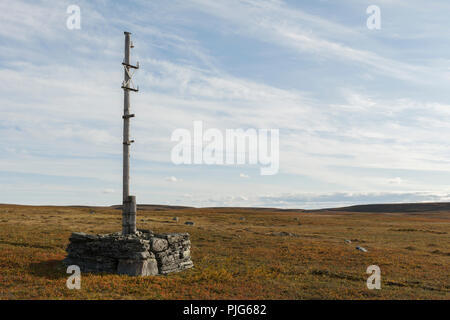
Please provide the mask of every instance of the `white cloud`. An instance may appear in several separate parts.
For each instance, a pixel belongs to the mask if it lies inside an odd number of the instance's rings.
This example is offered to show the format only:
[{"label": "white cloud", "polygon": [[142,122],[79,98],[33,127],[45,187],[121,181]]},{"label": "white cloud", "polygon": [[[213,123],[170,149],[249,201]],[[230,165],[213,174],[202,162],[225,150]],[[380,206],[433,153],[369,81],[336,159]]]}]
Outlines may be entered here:
[{"label": "white cloud", "polygon": [[388,183],[390,184],[394,184],[399,185],[403,183],[403,179],[400,178],[400,177],[396,177],[394,178],[388,179]]},{"label": "white cloud", "polygon": [[181,179],[177,179],[175,176],[171,176],[164,179],[167,181],[172,182],[178,182],[182,181]]}]

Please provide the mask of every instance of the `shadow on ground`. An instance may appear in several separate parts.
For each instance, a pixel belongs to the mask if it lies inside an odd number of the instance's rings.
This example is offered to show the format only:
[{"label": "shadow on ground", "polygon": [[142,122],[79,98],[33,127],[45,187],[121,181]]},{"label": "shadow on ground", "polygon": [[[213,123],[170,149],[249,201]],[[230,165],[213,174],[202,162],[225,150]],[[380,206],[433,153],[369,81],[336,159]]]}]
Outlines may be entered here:
[{"label": "shadow on ground", "polygon": [[4,244],[14,246],[25,247],[29,248],[42,249],[52,249],[55,247],[49,246],[35,244],[31,244],[22,242],[15,242],[0,240],[0,244]]},{"label": "shadow on ground", "polygon": [[54,259],[35,263],[31,263],[29,266],[30,273],[36,276],[42,277],[48,279],[54,280],[57,279],[66,278],[69,276],[66,272],[66,268],[63,264],[62,259]]}]

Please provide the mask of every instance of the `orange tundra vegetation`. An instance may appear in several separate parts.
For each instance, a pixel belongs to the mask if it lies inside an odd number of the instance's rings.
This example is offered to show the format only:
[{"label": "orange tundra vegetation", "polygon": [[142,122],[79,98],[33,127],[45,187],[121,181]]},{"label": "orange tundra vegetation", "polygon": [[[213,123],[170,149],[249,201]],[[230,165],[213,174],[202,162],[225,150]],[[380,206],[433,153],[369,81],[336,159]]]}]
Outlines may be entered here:
[{"label": "orange tundra vegetation", "polygon": [[[65,286],[69,275],[61,264],[71,232],[106,233],[119,231],[121,227],[121,211],[114,207],[71,207],[0,205],[0,299],[450,299],[450,211],[412,212],[357,212],[322,210],[317,211],[241,208],[191,208],[156,206],[139,206],[137,220],[139,229],[150,229],[157,233],[170,232],[190,232],[194,268],[183,272],[164,276],[136,277],[105,274],[82,274],[80,290],[70,290]],[[378,265],[381,269],[381,290],[369,290],[366,285],[368,265]],[[356,251],[355,246],[365,247],[369,252]],[[195,221],[193,226],[184,225],[184,221]]]}]

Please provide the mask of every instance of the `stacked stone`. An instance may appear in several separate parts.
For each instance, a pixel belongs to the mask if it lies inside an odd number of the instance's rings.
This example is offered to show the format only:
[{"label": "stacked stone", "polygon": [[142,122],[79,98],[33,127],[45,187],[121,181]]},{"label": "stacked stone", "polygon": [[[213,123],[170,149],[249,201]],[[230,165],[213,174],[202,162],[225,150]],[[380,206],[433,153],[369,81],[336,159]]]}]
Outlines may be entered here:
[{"label": "stacked stone", "polygon": [[119,233],[92,235],[81,233],[73,233],[70,238],[70,242],[66,250],[68,254],[64,262],[67,265],[79,265],[81,272],[90,272],[95,273],[102,272],[144,276],[151,275],[166,274],[181,271],[193,267],[193,263],[190,256],[190,242],[188,233],[175,233],[155,235],[150,230],[142,230],[130,235],[123,235]]},{"label": "stacked stone", "polygon": [[193,267],[193,263],[190,257],[190,242],[188,233],[171,233],[169,234],[162,234],[158,236],[161,238],[154,237],[152,241],[152,252],[154,252],[158,263],[159,272],[162,274],[166,274]]}]

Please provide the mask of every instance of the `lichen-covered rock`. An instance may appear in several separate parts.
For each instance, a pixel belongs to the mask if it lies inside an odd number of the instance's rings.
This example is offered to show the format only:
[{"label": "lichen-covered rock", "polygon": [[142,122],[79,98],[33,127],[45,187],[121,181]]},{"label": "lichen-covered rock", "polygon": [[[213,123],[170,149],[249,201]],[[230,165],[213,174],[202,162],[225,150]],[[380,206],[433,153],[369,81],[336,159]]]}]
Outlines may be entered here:
[{"label": "lichen-covered rock", "polygon": [[145,276],[149,275],[166,274],[172,272],[178,272],[193,267],[190,254],[190,241],[188,233],[181,233],[155,234],[149,230],[139,230],[135,234],[129,235],[123,235],[119,233],[91,235],[84,233],[74,233],[69,237],[70,242],[66,250],[68,254],[64,262],[67,265],[78,265],[82,272],[97,272],[114,273]]},{"label": "lichen-covered rock", "polygon": [[152,240],[151,244],[151,248],[153,252],[160,252],[166,250],[168,247],[168,242],[166,239],[154,237]]}]

